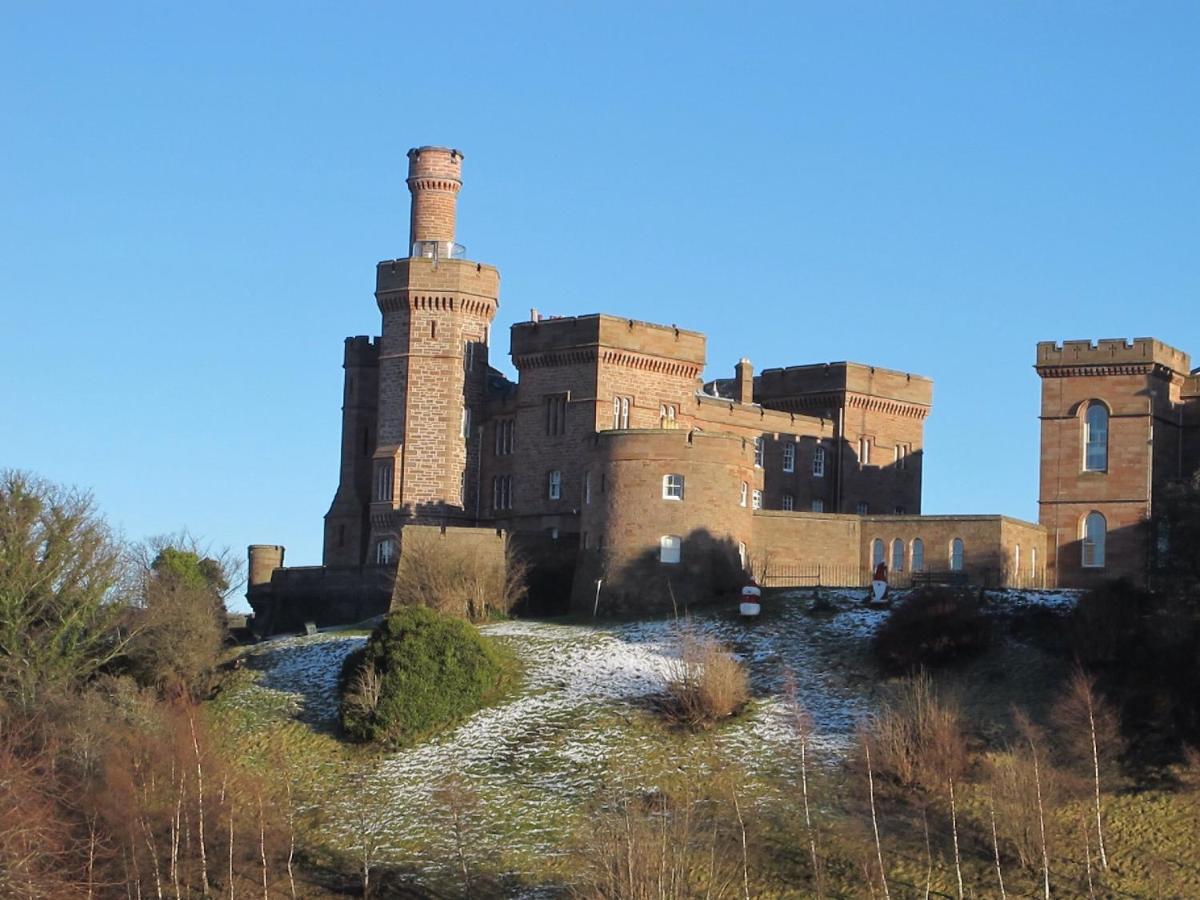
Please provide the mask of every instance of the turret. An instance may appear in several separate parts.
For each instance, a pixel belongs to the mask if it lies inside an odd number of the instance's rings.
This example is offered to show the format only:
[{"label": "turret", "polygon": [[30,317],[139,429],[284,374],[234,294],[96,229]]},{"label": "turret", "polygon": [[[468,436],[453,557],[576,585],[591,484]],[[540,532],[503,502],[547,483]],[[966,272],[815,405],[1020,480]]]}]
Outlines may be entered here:
[{"label": "turret", "polygon": [[248,550],[248,576],[247,585],[249,590],[269,586],[273,571],[283,566],[285,548],[280,545],[249,545]]},{"label": "turret", "polygon": [[457,196],[462,186],[461,176],[462,153],[454,149],[426,146],[408,151],[409,171],[407,183],[412,196],[410,220],[410,240],[411,256],[418,257],[462,258],[465,249],[455,243],[456,207]]}]

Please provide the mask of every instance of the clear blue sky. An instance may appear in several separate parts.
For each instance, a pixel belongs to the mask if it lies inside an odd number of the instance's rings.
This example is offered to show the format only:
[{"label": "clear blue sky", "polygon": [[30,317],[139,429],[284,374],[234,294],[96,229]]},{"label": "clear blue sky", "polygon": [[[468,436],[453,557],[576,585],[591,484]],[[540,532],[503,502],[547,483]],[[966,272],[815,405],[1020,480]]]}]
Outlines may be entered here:
[{"label": "clear blue sky", "polygon": [[93,489],[99,506],[132,538],[186,527],[221,544],[284,543],[294,564],[319,563],[321,522],[336,485],[343,336],[378,332],[373,264],[406,253],[406,149],[440,143],[466,152],[458,231],[470,257],[498,265],[503,277],[497,335],[533,308],[560,315],[604,311],[699,329],[709,334],[709,377],[728,375],[742,354],[760,368],[850,358],[934,378],[935,406],[928,427],[924,511],[1036,515],[1038,381],[1031,368],[1037,340],[1153,335],[1200,356],[1200,8],[1197,3],[510,4],[12,3],[0,23],[0,335],[0,462]]}]

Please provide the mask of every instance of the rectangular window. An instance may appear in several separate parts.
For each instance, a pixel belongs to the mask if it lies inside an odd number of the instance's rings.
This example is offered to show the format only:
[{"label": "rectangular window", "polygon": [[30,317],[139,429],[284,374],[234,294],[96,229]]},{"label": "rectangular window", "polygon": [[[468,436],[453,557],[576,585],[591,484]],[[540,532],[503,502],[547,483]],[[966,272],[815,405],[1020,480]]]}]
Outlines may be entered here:
[{"label": "rectangular window", "polygon": [[783,511],[792,511],[794,508],[794,496],[786,493],[782,495],[781,504]]},{"label": "rectangular window", "polygon": [[591,498],[591,477],[590,472],[586,472],[584,477],[583,494],[583,498],[584,504],[590,504]]},{"label": "rectangular window", "polygon": [[667,564],[678,564],[681,559],[681,550],[682,540],[680,536],[670,535],[663,535],[660,539],[660,562]]},{"label": "rectangular window", "polygon": [[512,475],[506,476],[495,476],[493,479],[493,510],[502,510],[511,509],[512,505]]},{"label": "rectangular window", "polygon": [[395,549],[395,543],[393,539],[389,538],[379,542],[376,546],[376,560],[377,564],[385,565],[391,562],[393,558]]},{"label": "rectangular window", "polygon": [[375,486],[375,501],[380,502],[393,502],[393,462],[389,460],[382,460],[377,463]]},{"label": "rectangular window", "polygon": [[811,511],[815,513],[824,513],[824,503],[823,499],[817,498],[812,501],[811,507]]},{"label": "rectangular window", "polygon": [[754,490],[752,494],[752,509],[758,510],[762,509],[762,492],[758,490]]},{"label": "rectangular window", "polygon": [[629,429],[630,411],[632,404],[632,398],[627,396],[614,396],[613,401],[613,420],[612,429]]},{"label": "rectangular window", "polygon": [[546,435],[563,435],[566,431],[566,414],[568,397],[566,393],[548,395],[544,398],[545,404]]},{"label": "rectangular window", "polygon": [[760,437],[755,439],[755,466],[760,468],[764,465],[765,449],[764,440]]},{"label": "rectangular window", "polygon": [[789,473],[794,472],[795,464],[795,442],[786,442],[783,447],[783,461],[782,465],[784,473]]},{"label": "rectangular window", "polygon": [[470,341],[465,341],[463,345],[463,364],[464,372],[471,372],[474,368],[474,343]]},{"label": "rectangular window", "polygon": [[663,477],[663,484],[662,495],[663,499],[680,500],[684,499],[684,476],[681,474],[668,474]]},{"label": "rectangular window", "polygon": [[471,410],[465,406],[462,411],[462,436],[465,440],[470,438],[471,422]]},{"label": "rectangular window", "polygon": [[867,502],[858,502],[856,506],[856,511],[858,515],[867,515],[869,510],[869,506]]},{"label": "rectangular window", "polygon": [[907,444],[897,444],[894,449],[895,464],[898,469],[902,470],[906,469],[907,459],[911,452],[911,445]]},{"label": "rectangular window", "polygon": [[814,451],[812,470],[812,476],[820,478],[825,476],[825,471],[826,453],[825,448],[818,446]]},{"label": "rectangular window", "polygon": [[509,455],[513,452],[515,423],[512,419],[497,420],[495,427],[495,456]]},{"label": "rectangular window", "polygon": [[561,499],[562,478],[561,470],[554,470],[549,473],[548,480],[548,498],[551,500],[557,500]]},{"label": "rectangular window", "polygon": [[863,466],[871,464],[871,449],[872,441],[870,437],[862,436],[859,440],[859,463]]}]

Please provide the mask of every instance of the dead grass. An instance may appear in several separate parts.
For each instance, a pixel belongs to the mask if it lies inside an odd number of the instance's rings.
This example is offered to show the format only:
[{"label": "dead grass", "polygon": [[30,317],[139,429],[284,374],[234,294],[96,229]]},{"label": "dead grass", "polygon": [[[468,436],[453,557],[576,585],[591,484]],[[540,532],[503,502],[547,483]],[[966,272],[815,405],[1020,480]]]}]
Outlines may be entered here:
[{"label": "dead grass", "polygon": [[950,777],[959,780],[968,766],[969,753],[959,704],[952,698],[940,695],[930,676],[923,672],[904,680],[867,727],[867,738],[871,743],[876,771],[904,787],[918,787],[939,795],[946,790]]},{"label": "dead grass", "polygon": [[685,631],[681,639],[680,657],[668,682],[668,715],[694,730],[701,730],[736,714],[749,700],[749,684],[747,672],[742,664],[717,641]]},{"label": "dead grass", "polygon": [[473,621],[479,621],[508,613],[525,596],[528,567],[508,545],[502,559],[490,554],[473,553],[469,548],[446,542],[433,535],[413,533],[405,534],[393,590],[392,606],[428,606],[440,612]]}]

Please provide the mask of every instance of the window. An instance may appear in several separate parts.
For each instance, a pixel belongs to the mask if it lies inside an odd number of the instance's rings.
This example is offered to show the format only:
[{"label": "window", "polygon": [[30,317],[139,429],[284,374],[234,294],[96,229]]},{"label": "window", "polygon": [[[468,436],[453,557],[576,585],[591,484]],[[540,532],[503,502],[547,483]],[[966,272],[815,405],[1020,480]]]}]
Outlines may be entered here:
[{"label": "window", "polygon": [[1083,523],[1082,566],[1088,568],[1103,568],[1105,564],[1106,524],[1105,518],[1101,513],[1093,511],[1086,516]]},{"label": "window", "polygon": [[907,444],[896,444],[894,448],[894,460],[896,468],[902,470],[906,469],[906,465],[907,459],[911,452],[911,445]]},{"label": "window", "polygon": [[871,565],[873,569],[885,561],[885,547],[883,539],[875,538],[872,543],[872,560]]},{"label": "window", "polygon": [[871,461],[871,438],[862,435],[859,440],[859,460],[860,466],[870,465]]},{"label": "window", "polygon": [[894,515],[906,515],[906,507],[899,505],[894,507]]},{"label": "window", "polygon": [[1030,557],[1030,574],[1035,580],[1038,574],[1037,569],[1037,549],[1036,546],[1031,548]]},{"label": "window", "polygon": [[388,538],[377,543],[376,548],[376,563],[383,565],[389,564],[393,559],[395,555],[395,543],[394,539]]},{"label": "window", "polygon": [[1108,454],[1108,411],[1104,405],[1096,401],[1092,401],[1086,410],[1084,425],[1084,471],[1103,472],[1107,470]]},{"label": "window", "polygon": [[824,513],[824,503],[823,499],[817,498],[812,501],[811,506],[811,511],[815,513]]},{"label": "window", "polygon": [[681,550],[682,540],[680,536],[670,535],[663,535],[660,539],[660,562],[667,564],[679,564],[681,557]]},{"label": "window", "polygon": [[867,515],[869,511],[869,506],[867,502],[861,502],[861,501],[856,504],[856,513],[859,515]]},{"label": "window", "polygon": [[1021,548],[1020,544],[1016,544],[1014,550],[1014,555],[1013,570],[1015,575],[1019,577],[1021,570]]},{"label": "window", "polygon": [[562,476],[561,471],[557,470],[551,470],[548,476],[548,498],[551,500],[561,500]]},{"label": "window", "polygon": [[564,393],[545,396],[546,430],[546,435],[561,435],[566,433],[566,412],[568,395]]},{"label": "window", "polygon": [[590,472],[586,472],[584,477],[583,494],[583,499],[585,504],[590,504],[591,496],[591,479]]},{"label": "window", "polygon": [[742,508],[747,506],[749,492],[748,483],[744,481],[741,483],[739,504]]},{"label": "window", "polygon": [[493,510],[504,510],[512,508],[512,475],[505,476],[495,476],[493,479]]},{"label": "window", "polygon": [[377,463],[375,485],[375,500],[379,502],[393,502],[393,460],[382,460]]},{"label": "window", "polygon": [[904,570],[905,547],[903,541],[897,538],[892,541],[891,566],[892,571],[898,573]]},{"label": "window", "polygon": [[462,437],[465,439],[469,439],[471,426],[471,410],[465,406],[462,410],[462,414],[461,418],[462,422]]},{"label": "window", "polygon": [[613,403],[613,429],[629,429],[630,411],[632,403],[632,398],[625,396],[614,396]]},{"label": "window", "polygon": [[963,540],[959,538],[955,538],[951,543],[950,548],[950,567],[951,571],[962,571],[964,562],[964,544]]},{"label": "window", "polygon": [[742,569],[745,570],[747,561],[747,551],[745,543],[739,542],[738,546],[739,562]]},{"label": "window", "polygon": [[474,343],[470,341],[465,341],[463,345],[463,364],[464,372],[472,372],[474,368]]},{"label": "window", "polygon": [[911,552],[911,568],[912,572],[920,572],[924,571],[924,547],[922,539],[918,538],[912,541]]},{"label": "window", "polygon": [[668,474],[663,477],[662,492],[663,499],[680,500],[684,499],[684,476],[681,474]]},{"label": "window", "polygon": [[752,494],[752,508],[756,510],[762,509],[762,492],[758,490],[754,490]]},{"label": "window", "polygon": [[497,420],[495,427],[495,456],[509,455],[513,453],[515,422],[511,419]]},{"label": "window", "polygon": [[789,493],[782,494],[781,503],[781,508],[785,511],[792,511],[794,508],[794,499],[793,495]]},{"label": "window", "polygon": [[765,446],[763,439],[760,437],[755,439],[755,467],[762,467],[764,463]]},{"label": "window", "polygon": [[784,472],[789,473],[794,472],[795,466],[795,442],[788,442],[783,445],[783,458],[782,467]]},{"label": "window", "polygon": [[824,477],[825,473],[826,452],[824,447],[817,446],[814,451],[812,470],[812,475],[819,478]]},{"label": "window", "polygon": [[671,404],[660,404],[660,427],[665,428],[675,428],[677,411],[675,405]]}]

